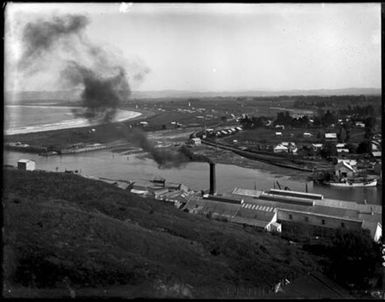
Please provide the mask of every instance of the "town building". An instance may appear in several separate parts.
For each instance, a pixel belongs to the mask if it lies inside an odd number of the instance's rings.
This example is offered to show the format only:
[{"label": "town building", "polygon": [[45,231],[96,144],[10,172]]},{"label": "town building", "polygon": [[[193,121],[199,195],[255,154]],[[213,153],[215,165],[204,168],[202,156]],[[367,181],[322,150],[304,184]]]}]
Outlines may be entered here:
[{"label": "town building", "polygon": [[337,161],[337,163],[344,162],[345,162],[351,166],[356,166],[357,164],[357,160],[353,159],[342,159],[338,158]]},{"label": "town building", "polygon": [[379,141],[373,140],[371,142],[371,150],[373,151],[377,151],[381,150],[381,143],[377,142]]},{"label": "town building", "polygon": [[336,143],[336,148],[338,153],[348,153],[350,152],[348,148],[346,148],[346,144],[344,143],[338,143],[337,145]]},{"label": "town building", "polygon": [[18,169],[23,170],[30,171],[34,171],[36,166],[34,161],[27,159],[20,159],[17,164]]},{"label": "town building", "polygon": [[363,122],[359,121],[358,120],[355,124],[356,127],[359,127],[364,128],[365,126],[365,124]]},{"label": "town building", "polygon": [[366,204],[359,204],[355,202],[329,199],[320,194],[316,194],[301,192],[271,189],[267,192],[247,189],[235,188],[232,193],[242,198],[243,202],[268,207],[273,207],[277,213],[276,223],[281,224],[282,232],[291,232],[300,236],[302,231],[308,236],[326,236],[332,233],[334,229],[343,228],[353,230],[358,230],[362,229],[367,230],[374,241],[378,241],[382,234],[382,208],[380,205]]},{"label": "town building", "polygon": [[232,193],[212,195],[208,194],[203,196],[194,195],[180,208],[185,211],[194,214],[210,215],[210,217],[235,223],[257,227],[267,231],[289,233],[300,236],[327,236],[333,233],[336,229],[341,228],[352,230],[367,230],[374,241],[378,241],[382,234],[381,216],[382,212],[382,207],[378,205],[360,204],[354,202],[328,199],[319,194],[272,189],[265,191],[235,188]]},{"label": "town building", "polygon": [[339,178],[349,178],[353,177],[356,172],[357,174],[357,170],[345,161],[341,161],[336,164],[334,168],[335,171],[335,175]]},{"label": "town building", "polygon": [[314,151],[318,151],[322,149],[323,145],[324,144],[318,143],[314,144],[312,144],[312,147]]},{"label": "town building", "polygon": [[335,133],[325,133],[325,136],[324,137],[326,141],[336,141],[337,139],[337,134]]},{"label": "town building", "polygon": [[377,159],[381,159],[382,155],[382,152],[380,151],[374,151],[371,153],[373,157]]},{"label": "town building", "polygon": [[191,145],[201,145],[201,139],[199,138],[191,138],[189,142]]},{"label": "town building", "polygon": [[273,149],[274,153],[283,153],[283,152],[287,153],[289,149],[287,148],[289,147],[282,145],[284,144],[280,144],[276,145]]}]

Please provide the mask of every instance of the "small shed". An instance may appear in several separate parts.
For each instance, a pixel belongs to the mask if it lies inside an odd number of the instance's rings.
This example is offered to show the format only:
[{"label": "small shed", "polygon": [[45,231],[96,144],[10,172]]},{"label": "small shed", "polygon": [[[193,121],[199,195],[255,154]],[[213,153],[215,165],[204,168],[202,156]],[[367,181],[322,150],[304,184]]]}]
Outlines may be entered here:
[{"label": "small shed", "polygon": [[303,135],[305,137],[312,137],[313,135],[312,134],[308,132],[304,132]]},{"label": "small shed", "polygon": [[278,136],[282,136],[282,132],[275,132],[275,135]]},{"label": "small shed", "polygon": [[35,166],[36,166],[34,161],[27,159],[20,159],[17,165],[18,169],[23,170],[31,171],[35,170]]}]

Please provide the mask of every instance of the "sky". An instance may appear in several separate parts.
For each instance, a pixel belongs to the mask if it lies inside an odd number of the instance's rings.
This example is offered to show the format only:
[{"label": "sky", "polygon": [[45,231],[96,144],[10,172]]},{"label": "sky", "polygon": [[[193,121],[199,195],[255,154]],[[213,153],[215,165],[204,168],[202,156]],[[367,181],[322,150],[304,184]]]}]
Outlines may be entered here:
[{"label": "sky", "polygon": [[[89,17],[90,22],[85,33],[91,41],[111,48],[129,61],[140,61],[149,71],[141,83],[133,83],[133,89],[143,91],[156,90],[223,91],[267,90],[363,88],[381,88],[381,3],[363,4],[320,4],[197,4],[117,3],[111,4],[55,3],[10,3],[6,8],[5,45],[5,86],[7,90],[38,90],[43,86],[54,91],[56,87],[49,68],[38,76],[21,79],[16,66],[20,56],[21,30],[26,21],[43,16],[66,14],[83,14]],[[45,66],[50,66],[49,62],[41,62]]]}]

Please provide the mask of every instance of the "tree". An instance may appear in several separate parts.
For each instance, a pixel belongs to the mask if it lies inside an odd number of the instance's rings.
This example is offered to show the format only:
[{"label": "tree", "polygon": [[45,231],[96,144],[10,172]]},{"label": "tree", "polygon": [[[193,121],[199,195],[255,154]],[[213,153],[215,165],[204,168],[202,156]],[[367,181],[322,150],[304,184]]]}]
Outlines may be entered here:
[{"label": "tree", "polygon": [[339,133],[339,139],[341,142],[345,142],[347,137],[347,133],[344,127],[341,127]]},{"label": "tree", "polygon": [[327,112],[325,114],[322,118],[323,119],[321,119],[324,126],[329,126],[334,123],[336,123],[337,119],[335,115],[331,112],[328,109]]},{"label": "tree", "polygon": [[362,154],[366,153],[370,153],[371,151],[371,145],[369,140],[365,140],[360,143],[359,144],[357,148],[357,153]]},{"label": "tree", "polygon": [[335,144],[330,142],[326,142],[323,147],[320,154],[321,154],[322,157],[327,158],[338,155],[337,154],[337,149]]},{"label": "tree", "polygon": [[372,137],[376,124],[376,118],[372,117],[369,117],[365,119],[365,138],[369,138],[368,139]]}]

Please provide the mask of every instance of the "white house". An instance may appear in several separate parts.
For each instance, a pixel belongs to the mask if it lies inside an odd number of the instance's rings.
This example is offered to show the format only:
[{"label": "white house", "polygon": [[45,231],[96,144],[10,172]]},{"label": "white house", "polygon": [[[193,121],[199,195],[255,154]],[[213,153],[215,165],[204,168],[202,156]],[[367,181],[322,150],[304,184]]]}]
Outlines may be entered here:
[{"label": "white house", "polygon": [[349,164],[343,161],[344,162],[340,162],[335,165],[335,175],[338,177],[350,177],[354,176],[355,173],[357,173],[357,170]]},{"label": "white house", "polygon": [[143,126],[148,126],[148,122],[144,121],[139,122],[139,124]]},{"label": "white house", "polygon": [[346,149],[346,144],[344,143],[338,143],[337,145],[336,143],[337,152],[340,153],[349,153],[349,149],[347,147]]},{"label": "white house", "polygon": [[312,134],[308,132],[304,132],[303,135],[305,137],[312,137],[313,135]]},{"label": "white house", "polygon": [[366,125],[362,122],[359,121],[355,123],[355,126],[358,127],[364,128],[365,126]]},{"label": "white house", "polygon": [[371,143],[371,145],[372,151],[376,151],[380,150],[380,144],[376,141],[372,140]]},{"label": "white house", "polygon": [[274,153],[280,153],[285,152],[287,153],[289,149],[287,148],[289,147],[287,147],[282,144],[277,144],[279,145],[275,146],[273,150],[274,150]]},{"label": "white house", "polygon": [[351,159],[337,159],[337,163],[344,162],[350,165],[351,166],[356,166],[357,164],[357,160]]},{"label": "white house", "polygon": [[35,162],[31,160],[27,159],[20,159],[18,162],[18,169],[31,171],[35,170]]},{"label": "white house", "polygon": [[312,144],[313,150],[316,151],[322,149],[323,145],[324,144],[318,143],[314,144]]},{"label": "white house", "polygon": [[282,136],[282,132],[275,132],[275,135],[278,136]]},{"label": "white house", "polygon": [[190,144],[195,145],[201,145],[201,139],[199,138],[191,138],[190,143]]},{"label": "white house", "polygon": [[372,153],[373,157],[377,158],[381,158],[382,154],[382,152],[380,151],[373,151]]},{"label": "white house", "polygon": [[337,134],[335,133],[325,133],[325,139],[328,140],[336,140],[337,138]]}]

